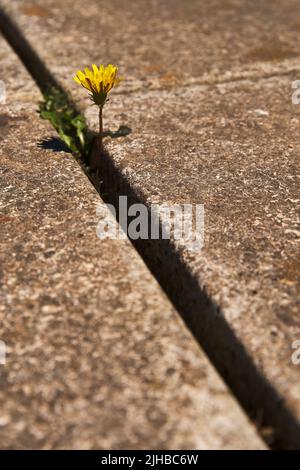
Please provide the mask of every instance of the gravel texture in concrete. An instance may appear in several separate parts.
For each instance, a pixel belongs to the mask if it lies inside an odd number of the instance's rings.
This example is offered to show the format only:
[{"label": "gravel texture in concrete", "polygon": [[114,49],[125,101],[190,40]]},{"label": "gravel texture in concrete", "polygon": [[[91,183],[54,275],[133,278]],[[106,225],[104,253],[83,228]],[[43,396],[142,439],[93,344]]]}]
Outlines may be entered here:
[{"label": "gravel texture in concrete", "polygon": [[41,97],[37,88],[5,41],[0,37],[0,59],[6,74],[0,76],[6,82],[7,100],[0,108],[0,158],[1,180],[0,251],[1,263],[0,339],[6,343],[6,364],[0,366],[0,448],[5,449],[57,449],[66,448],[89,449],[194,449],[265,448],[245,415],[185,326],[180,318],[128,240],[100,240],[96,235],[97,216],[94,210],[102,201],[71,155],[65,152],[50,125],[36,114],[36,104]]}]

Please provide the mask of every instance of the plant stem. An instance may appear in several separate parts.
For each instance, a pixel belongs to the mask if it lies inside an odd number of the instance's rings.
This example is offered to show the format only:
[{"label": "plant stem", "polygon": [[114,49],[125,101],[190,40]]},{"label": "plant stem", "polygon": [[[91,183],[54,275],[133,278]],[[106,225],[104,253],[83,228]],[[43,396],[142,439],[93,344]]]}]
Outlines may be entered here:
[{"label": "plant stem", "polygon": [[99,150],[102,151],[103,142],[103,123],[102,112],[103,106],[99,106]]}]

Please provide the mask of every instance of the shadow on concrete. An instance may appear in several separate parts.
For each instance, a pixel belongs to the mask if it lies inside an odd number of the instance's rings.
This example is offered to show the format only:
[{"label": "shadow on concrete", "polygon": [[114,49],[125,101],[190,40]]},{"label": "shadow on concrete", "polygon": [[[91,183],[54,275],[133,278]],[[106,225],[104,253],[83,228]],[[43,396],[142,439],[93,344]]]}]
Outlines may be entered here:
[{"label": "shadow on concrete", "polygon": [[121,125],[118,129],[117,131],[112,131],[108,130],[104,131],[103,136],[104,137],[118,138],[127,136],[128,135],[132,132],[132,129],[130,127],[123,125]]},{"label": "shadow on concrete", "polygon": [[[131,241],[186,323],[217,369],[264,436],[263,427],[271,427],[273,436],[270,444],[278,448],[299,448],[300,438],[300,426],[297,420],[275,388],[266,379],[237,337],[220,308],[211,298],[203,285],[201,286],[180,255],[169,240],[141,240]],[[17,27],[4,12],[0,10],[0,28],[8,41],[42,90],[51,85],[61,88],[39,57]],[[137,192],[115,165],[112,157],[105,150],[101,156],[101,165],[99,172],[103,190],[102,197],[117,208],[119,195],[128,195],[128,205],[135,203],[147,204],[142,195]],[[121,137],[131,132],[130,128],[122,125],[117,132],[106,131],[106,136],[113,138]],[[63,151],[58,139],[51,139],[43,143],[54,151]]]},{"label": "shadow on concrete", "polygon": [[37,147],[41,149],[47,150],[51,150],[54,152],[62,152],[71,153],[71,151],[67,145],[59,138],[54,136],[49,138],[48,138],[38,142]]},{"label": "shadow on concrete", "polygon": [[[300,435],[300,428],[297,419],[284,403],[283,399],[257,366],[231,327],[219,305],[214,302],[202,284],[198,281],[190,270],[188,265],[175,248],[171,240],[161,238],[157,240],[149,239],[130,240],[193,334],[227,384],[257,427],[261,435],[272,449],[299,449]],[[141,203],[149,207],[146,200],[135,189],[115,164],[113,159],[105,149],[101,155],[101,164],[99,168],[99,175],[101,182],[101,195],[105,202],[112,204],[116,208],[118,221],[119,196],[123,195],[128,197],[128,206],[137,203]],[[149,217],[148,226],[151,227],[151,211],[148,209]],[[122,227],[126,234],[130,218],[126,225]]]}]

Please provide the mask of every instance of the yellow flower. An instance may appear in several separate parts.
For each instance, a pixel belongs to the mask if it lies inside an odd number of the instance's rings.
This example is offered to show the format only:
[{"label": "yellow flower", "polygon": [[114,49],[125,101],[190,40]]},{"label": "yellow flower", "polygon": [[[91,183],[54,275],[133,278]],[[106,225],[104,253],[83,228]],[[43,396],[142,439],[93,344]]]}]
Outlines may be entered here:
[{"label": "yellow flower", "polygon": [[119,84],[122,79],[117,77],[118,68],[110,64],[108,66],[100,65],[99,68],[93,63],[91,71],[89,68],[85,68],[83,72],[79,70],[74,78],[73,78],[75,82],[81,85],[92,93],[92,98],[95,103],[100,106],[103,106],[106,100],[108,94],[111,89]]}]

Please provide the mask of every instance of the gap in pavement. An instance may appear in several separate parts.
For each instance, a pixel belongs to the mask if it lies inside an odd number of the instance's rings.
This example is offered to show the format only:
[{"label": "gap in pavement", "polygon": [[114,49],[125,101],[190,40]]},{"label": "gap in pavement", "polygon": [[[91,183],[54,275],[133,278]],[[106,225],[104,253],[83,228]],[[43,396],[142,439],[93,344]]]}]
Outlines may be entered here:
[{"label": "gap in pavement", "polygon": [[[272,448],[293,448],[300,439],[300,431],[299,424],[296,419],[285,405],[282,398],[275,389],[258,370],[246,351],[225,319],[220,313],[219,306],[214,303],[205,290],[201,288],[180,258],[169,240],[131,240],[134,246],[174,305],[193,334],[251,419],[256,425],[260,434]],[[21,60],[41,90],[45,91],[49,86],[53,86],[65,93],[63,89],[16,26],[4,12],[0,10],[0,28],[4,36]],[[118,197],[122,195],[128,196],[128,204],[139,203],[147,204],[140,195],[134,191],[124,176],[115,166],[108,153],[103,153],[100,177],[102,182],[101,195],[105,202],[113,204],[117,207]],[[270,442],[270,429],[272,437]]]}]

